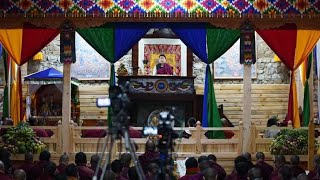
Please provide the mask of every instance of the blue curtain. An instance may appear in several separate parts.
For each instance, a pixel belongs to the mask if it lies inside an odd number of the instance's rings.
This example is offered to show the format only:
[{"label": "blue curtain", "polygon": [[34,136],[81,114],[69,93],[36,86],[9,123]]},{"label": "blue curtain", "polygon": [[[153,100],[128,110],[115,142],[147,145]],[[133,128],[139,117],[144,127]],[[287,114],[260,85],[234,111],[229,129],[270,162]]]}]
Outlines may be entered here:
[{"label": "blue curtain", "polygon": [[191,49],[192,49],[193,53],[197,55],[202,61],[207,61],[208,57],[207,52],[207,39],[206,24],[204,23],[170,23],[169,26],[174,33],[178,36],[185,45]]},{"label": "blue curtain", "polygon": [[3,47],[2,49],[2,44],[0,44],[0,57],[2,57]]},{"label": "blue curtain", "polygon": [[115,40],[114,44],[115,50],[115,59],[118,60],[123,56],[147,33],[150,28],[150,23],[116,23],[115,26]]}]

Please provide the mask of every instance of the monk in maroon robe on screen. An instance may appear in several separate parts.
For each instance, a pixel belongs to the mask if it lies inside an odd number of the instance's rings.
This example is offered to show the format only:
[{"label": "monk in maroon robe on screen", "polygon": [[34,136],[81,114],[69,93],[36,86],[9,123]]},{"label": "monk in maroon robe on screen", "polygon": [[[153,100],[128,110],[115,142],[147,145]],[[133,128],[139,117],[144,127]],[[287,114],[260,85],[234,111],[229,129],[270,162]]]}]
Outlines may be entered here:
[{"label": "monk in maroon robe on screen", "polygon": [[154,75],[173,75],[173,67],[166,63],[166,56],[162,54],[160,54],[158,62],[160,63],[156,65],[154,71]]}]

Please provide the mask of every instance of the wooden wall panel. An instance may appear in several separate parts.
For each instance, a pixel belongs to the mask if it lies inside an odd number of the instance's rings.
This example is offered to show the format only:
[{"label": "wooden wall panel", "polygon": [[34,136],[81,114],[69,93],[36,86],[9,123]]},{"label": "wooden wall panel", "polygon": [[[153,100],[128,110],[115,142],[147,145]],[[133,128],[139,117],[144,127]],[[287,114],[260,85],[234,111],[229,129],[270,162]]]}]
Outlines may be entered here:
[{"label": "wooden wall panel", "polygon": [[[251,118],[257,125],[261,125],[265,126],[268,119],[273,116],[278,116],[279,120],[284,120],[287,112],[287,107],[289,92],[289,84],[252,84],[252,105]],[[236,125],[238,125],[238,121],[242,121],[243,97],[243,84],[214,84],[217,102],[224,105],[224,114]],[[197,89],[197,94],[203,94],[203,86],[199,86]],[[316,102],[314,107],[316,110]]]},{"label": "wooden wall panel", "polygon": [[79,87],[79,91],[80,111],[80,119],[84,120],[101,120],[99,119],[106,120],[107,118],[107,108],[100,108],[96,107],[96,99],[99,98],[104,97],[108,97],[108,90],[109,86],[106,84],[102,84],[104,85],[80,85]]}]

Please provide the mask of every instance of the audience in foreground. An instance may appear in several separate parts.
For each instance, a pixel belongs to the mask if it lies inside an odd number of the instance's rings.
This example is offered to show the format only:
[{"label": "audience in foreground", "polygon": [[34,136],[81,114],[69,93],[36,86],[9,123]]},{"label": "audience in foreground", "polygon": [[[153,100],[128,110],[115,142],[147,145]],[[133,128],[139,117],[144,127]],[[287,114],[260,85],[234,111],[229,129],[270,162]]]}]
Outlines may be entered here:
[{"label": "audience in foreground", "polygon": [[[300,165],[299,157],[295,155],[291,156],[290,160],[290,164],[287,163],[284,156],[280,155],[274,157],[274,168],[265,161],[265,155],[261,152],[256,153],[256,162],[255,166],[252,162],[250,153],[245,153],[235,158],[234,163],[234,168],[230,174],[226,176],[226,172],[223,167],[218,164],[216,156],[212,154],[208,156],[200,156],[197,160],[194,156],[189,158],[185,161],[186,173],[182,178],[177,175],[174,160],[170,158],[164,160],[160,158],[159,154],[152,141],[146,143],[146,152],[139,157],[142,161],[144,174],[146,180],[227,180],[320,180],[319,175],[320,171],[319,164],[320,160],[318,155],[314,157],[314,161],[315,169],[307,175]],[[47,151],[40,152],[39,161],[33,163],[33,157],[32,153],[25,153],[25,162],[18,168],[14,168],[11,164],[10,160],[0,155],[0,180],[81,180],[91,180],[94,176],[96,169],[98,169],[98,178],[99,180],[103,170],[98,164],[100,156],[96,155],[91,156],[91,160],[88,165],[86,153],[80,152],[75,155],[75,164],[69,164],[69,159],[68,155],[64,154],[60,157],[58,166],[51,161],[51,154]],[[136,168],[132,164],[132,160],[130,154],[124,153],[119,158],[112,161],[107,167],[106,172],[103,177],[104,180],[138,180],[139,178]],[[7,171],[6,164],[14,171]],[[3,159],[6,163],[2,163]],[[158,175],[162,172],[162,176]],[[4,154],[8,153],[0,152]]]}]

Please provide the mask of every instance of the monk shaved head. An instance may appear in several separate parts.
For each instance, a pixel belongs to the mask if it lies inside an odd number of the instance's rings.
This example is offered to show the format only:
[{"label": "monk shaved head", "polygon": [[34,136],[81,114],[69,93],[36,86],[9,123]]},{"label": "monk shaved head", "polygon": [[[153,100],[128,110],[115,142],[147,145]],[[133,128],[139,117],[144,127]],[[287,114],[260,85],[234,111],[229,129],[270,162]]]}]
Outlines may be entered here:
[{"label": "monk shaved head", "polygon": [[295,155],[292,155],[290,159],[290,161],[292,165],[297,166],[299,164],[300,160],[299,156]]},{"label": "monk shaved head", "polygon": [[284,156],[282,155],[276,155],[275,158],[274,163],[277,168],[279,168],[284,165],[285,165],[286,161]]},{"label": "monk shaved head", "polygon": [[128,153],[124,153],[123,155],[122,153],[120,160],[123,165],[130,166],[131,162],[131,155]]},{"label": "monk shaved head", "polygon": [[263,152],[257,152],[256,155],[256,159],[259,160],[264,160],[265,158],[265,156]]},{"label": "monk shaved head", "polygon": [[29,152],[26,152],[25,155],[25,161],[29,161],[32,162],[33,160],[33,153]]},{"label": "monk shaved head", "polygon": [[315,154],[313,162],[315,166],[319,166],[320,164],[320,156],[316,155]]},{"label": "monk shaved head", "polygon": [[69,159],[69,158],[67,154],[64,154],[60,156],[59,163],[65,163],[67,166]]},{"label": "monk shaved head", "polygon": [[90,162],[91,166],[96,167],[98,164],[100,157],[97,155],[93,155],[92,157],[91,155],[91,159]]},{"label": "monk shaved head", "polygon": [[243,155],[243,157],[244,157],[248,160],[246,161],[251,161],[251,154],[249,152],[245,152]]},{"label": "monk shaved head", "polygon": [[26,180],[27,175],[26,175],[25,171],[21,169],[18,169],[14,171],[13,178],[15,180]]},{"label": "monk shaved head", "polygon": [[146,146],[146,151],[155,151],[156,147],[155,143],[152,141],[147,141]]}]

